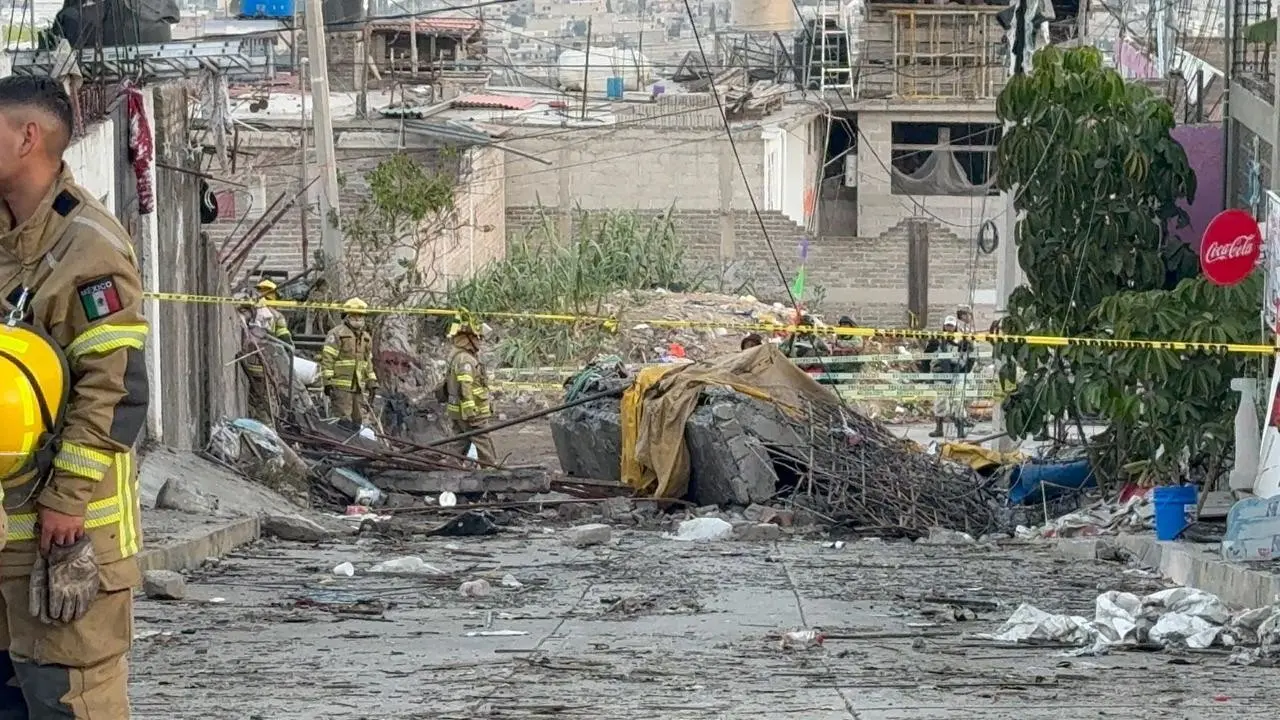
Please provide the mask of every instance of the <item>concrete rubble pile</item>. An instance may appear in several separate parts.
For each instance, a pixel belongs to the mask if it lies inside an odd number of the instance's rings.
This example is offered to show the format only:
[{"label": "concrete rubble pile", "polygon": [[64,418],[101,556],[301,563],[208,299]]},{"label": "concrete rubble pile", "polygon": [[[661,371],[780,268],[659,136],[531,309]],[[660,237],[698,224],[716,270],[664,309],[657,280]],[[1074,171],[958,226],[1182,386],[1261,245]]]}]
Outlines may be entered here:
[{"label": "concrete rubble pile", "polygon": [[995,633],[979,636],[994,642],[1068,647],[1067,655],[1100,655],[1113,650],[1175,648],[1203,650],[1215,647],[1233,649],[1229,661],[1234,664],[1259,664],[1274,665],[1280,662],[1280,606],[1271,606],[1233,612],[1215,595],[1195,588],[1177,587],[1140,597],[1131,593],[1116,591],[1105,592],[1096,597],[1094,618],[1047,613],[1029,604],[1021,604]]},{"label": "concrete rubble pile", "polygon": [[[912,442],[896,438],[885,426],[847,407],[809,407],[806,417],[792,417],[776,405],[726,387],[712,386],[703,390],[698,405],[686,423],[684,437],[690,460],[690,478],[685,498],[700,506],[785,505],[832,524],[883,535],[926,536],[933,527],[953,528],[979,537],[1001,527],[998,498],[970,468],[933,458]],[[607,398],[570,408],[551,417],[551,430],[562,468],[569,476],[621,482],[622,435],[619,398]],[[624,378],[601,378],[583,390],[592,392],[625,384]]]}]

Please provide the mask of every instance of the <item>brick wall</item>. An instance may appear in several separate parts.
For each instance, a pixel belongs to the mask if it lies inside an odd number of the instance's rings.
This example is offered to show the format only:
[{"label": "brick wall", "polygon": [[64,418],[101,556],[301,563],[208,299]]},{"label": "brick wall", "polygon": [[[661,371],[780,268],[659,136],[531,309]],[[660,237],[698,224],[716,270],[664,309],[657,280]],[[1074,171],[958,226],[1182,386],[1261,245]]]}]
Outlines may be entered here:
[{"label": "brick wall", "polygon": [[467,279],[489,262],[504,258],[506,253],[505,189],[504,178],[505,161],[502,150],[495,147],[477,147],[465,155],[455,205],[459,221],[456,227],[438,237],[428,249],[434,273],[428,276],[431,281],[430,290],[445,291],[451,283]]},{"label": "brick wall", "polygon": [[[805,230],[778,212],[763,212],[765,230],[761,231],[760,220],[750,211],[736,211],[733,216],[731,245],[725,253],[720,213],[706,210],[675,210],[672,215],[674,225],[686,248],[686,264],[706,277],[709,288],[729,293],[750,293],[764,301],[786,301],[786,292],[769,248],[771,242],[788,285],[799,268],[799,241]],[[810,244],[806,273],[810,289],[820,285],[826,293],[821,309],[829,320],[850,312],[863,323],[886,327],[903,327],[907,316],[908,220],[904,220],[875,238],[821,236]],[[929,218],[922,218],[929,235],[929,324],[936,326],[961,303],[970,304],[973,291],[995,286],[995,256],[977,253],[972,243],[953,234]],[[527,239],[543,220],[556,228],[559,217],[552,211],[526,206],[507,208],[507,232],[509,243]],[[975,320],[982,327],[994,318],[992,305],[975,303]],[[637,211],[642,215],[657,218],[663,211]]]},{"label": "brick wall", "polygon": [[[492,148],[475,148],[447,158],[437,149],[404,149],[419,164],[459,174],[455,198],[456,216],[447,223],[449,227],[424,248],[421,271],[440,290],[449,279],[467,276],[488,262],[505,256],[504,192],[500,151]],[[242,138],[236,173],[216,173],[230,182],[209,182],[213,191],[231,196],[233,209],[207,228],[216,247],[243,238],[268,206],[283,191],[290,198],[300,191],[298,133],[281,133],[255,144]],[[240,270],[241,276],[256,269],[299,273],[304,265],[304,234],[300,208],[295,206],[284,214],[254,246]],[[336,156],[341,181],[340,210],[353,211],[368,194],[364,175],[396,151],[392,142],[391,147],[337,148]],[[298,202],[306,207],[306,253],[309,265],[313,263],[320,246],[320,224],[315,184]]]}]

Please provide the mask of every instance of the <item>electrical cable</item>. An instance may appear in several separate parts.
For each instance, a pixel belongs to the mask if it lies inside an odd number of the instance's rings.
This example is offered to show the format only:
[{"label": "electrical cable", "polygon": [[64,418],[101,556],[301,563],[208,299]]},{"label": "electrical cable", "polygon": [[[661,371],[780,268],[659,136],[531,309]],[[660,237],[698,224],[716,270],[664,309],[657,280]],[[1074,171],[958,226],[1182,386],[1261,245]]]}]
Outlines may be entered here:
[{"label": "electrical cable", "polygon": [[[764,239],[788,297],[797,314],[802,313],[799,302],[792,292],[769,234],[768,229],[750,186],[750,182],[735,141],[725,108],[714,82],[714,78],[708,78],[711,94],[715,100],[717,108],[720,113],[728,142],[746,189],[748,198]],[[691,24],[694,37],[700,55],[705,63],[707,58],[689,0],[682,0]]]}]

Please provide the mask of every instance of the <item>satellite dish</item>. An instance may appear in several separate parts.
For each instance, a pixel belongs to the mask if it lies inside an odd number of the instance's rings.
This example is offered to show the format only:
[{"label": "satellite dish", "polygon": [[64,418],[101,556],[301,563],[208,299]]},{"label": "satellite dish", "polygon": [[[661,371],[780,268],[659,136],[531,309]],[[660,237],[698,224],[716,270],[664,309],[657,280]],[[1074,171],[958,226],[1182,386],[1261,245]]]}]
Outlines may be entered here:
[{"label": "satellite dish", "polygon": [[992,220],[987,220],[981,226],[977,238],[977,248],[984,254],[991,254],[999,247],[999,232],[997,227]]}]

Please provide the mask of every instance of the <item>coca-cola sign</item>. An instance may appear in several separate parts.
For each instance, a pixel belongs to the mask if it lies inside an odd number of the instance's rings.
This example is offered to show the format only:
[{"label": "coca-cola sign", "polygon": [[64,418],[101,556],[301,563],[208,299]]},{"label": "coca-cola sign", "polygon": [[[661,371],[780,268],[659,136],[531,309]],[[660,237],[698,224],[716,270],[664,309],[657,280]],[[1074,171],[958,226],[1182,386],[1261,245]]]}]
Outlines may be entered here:
[{"label": "coca-cola sign", "polygon": [[1230,209],[1220,213],[1208,224],[1201,242],[1199,255],[1202,272],[1212,283],[1225,286],[1234,285],[1244,280],[1255,268],[1261,253],[1262,238],[1258,223],[1250,214],[1242,210]]}]

